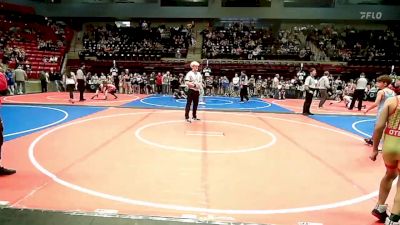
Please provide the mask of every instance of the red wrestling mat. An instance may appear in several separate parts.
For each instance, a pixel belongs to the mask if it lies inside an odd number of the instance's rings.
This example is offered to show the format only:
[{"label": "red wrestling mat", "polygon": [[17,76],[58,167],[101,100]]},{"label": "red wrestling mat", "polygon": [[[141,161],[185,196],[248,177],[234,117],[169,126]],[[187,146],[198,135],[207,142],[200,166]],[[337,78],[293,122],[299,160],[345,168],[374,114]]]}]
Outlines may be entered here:
[{"label": "red wrestling mat", "polygon": [[374,224],[376,220],[369,214],[375,203],[380,179],[385,170],[382,161],[372,162],[368,159],[370,149],[362,143],[359,137],[300,115],[211,112],[201,111],[198,116],[203,120],[189,123],[183,121],[183,111],[167,110],[169,111],[114,108],[5,143],[4,165],[16,168],[18,174],[0,179],[0,200],[9,201],[12,207],[46,209],[68,211],[80,210],[90,212],[99,209],[114,209],[123,214],[171,216],[176,217],[185,214],[235,221],[287,225],[305,221],[330,225],[344,224],[349,225]]},{"label": "red wrestling mat", "polygon": [[[312,103],[310,110],[312,113],[319,114],[331,114],[354,115],[364,115],[364,108],[359,112],[357,106],[357,101],[353,110],[349,110],[345,105],[344,101],[338,103],[337,101],[327,100],[322,108],[318,108],[319,99],[314,99]],[[288,109],[292,110],[297,113],[302,113],[304,101],[304,99],[287,99],[283,100],[269,99],[264,99],[264,100],[275,104]],[[367,101],[363,101],[363,105],[366,105],[367,108],[374,103],[373,102]],[[377,108],[373,109],[373,110],[369,111],[367,115],[376,115]]]},{"label": "red wrestling mat", "polygon": [[77,92],[74,93],[74,98],[75,100],[73,104],[69,102],[69,92],[48,92],[46,93],[42,93],[22,95],[7,96],[2,98],[2,103],[23,104],[61,104],[76,105],[99,106],[120,106],[133,101],[146,97],[148,95],[138,95],[116,94],[119,97],[115,100],[113,95],[108,94],[108,99],[104,101],[104,95],[100,93],[98,98],[92,99],[91,98],[96,93],[84,93],[84,97],[87,101],[79,102],[79,93]]}]

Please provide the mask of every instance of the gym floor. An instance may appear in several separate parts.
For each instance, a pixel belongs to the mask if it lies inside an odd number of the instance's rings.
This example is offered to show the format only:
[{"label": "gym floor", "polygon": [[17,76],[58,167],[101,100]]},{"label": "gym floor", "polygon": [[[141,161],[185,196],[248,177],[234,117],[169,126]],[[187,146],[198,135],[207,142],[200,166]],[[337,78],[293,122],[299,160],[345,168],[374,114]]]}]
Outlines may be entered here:
[{"label": "gym floor", "polygon": [[363,138],[372,134],[375,119],[373,110],[370,115],[346,109],[343,103],[326,103],[324,109],[318,109],[315,99],[311,111],[316,115],[307,117],[300,114],[304,100],[295,99],[279,100],[254,98],[245,103],[239,103],[239,98],[221,97],[206,97],[206,105],[200,105],[198,115],[201,120],[188,123],[184,120],[185,99],[174,99],[170,96],[121,95],[115,100],[90,100],[93,94],[87,93],[84,102],[68,103],[68,93],[46,93],[3,97],[1,115],[4,122],[6,142],[3,147],[3,165],[18,170],[15,175],[0,178],[0,201],[8,202],[8,207],[51,210],[91,212],[101,209],[112,209],[121,214],[176,217],[206,217],[219,221],[288,225],[303,222],[328,225],[344,224],[349,225],[378,224],[370,212],[376,203],[380,179],[385,171],[382,159],[372,163],[368,157],[371,147],[364,144]]}]

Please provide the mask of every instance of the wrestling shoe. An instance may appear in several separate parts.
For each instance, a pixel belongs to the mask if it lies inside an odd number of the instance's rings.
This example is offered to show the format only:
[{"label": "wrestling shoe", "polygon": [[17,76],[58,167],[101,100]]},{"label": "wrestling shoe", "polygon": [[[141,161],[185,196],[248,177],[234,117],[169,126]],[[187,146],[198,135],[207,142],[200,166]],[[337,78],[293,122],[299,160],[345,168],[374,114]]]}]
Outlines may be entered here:
[{"label": "wrestling shoe", "polygon": [[365,144],[372,145],[373,145],[373,142],[371,138],[366,138],[363,140],[367,143]]},{"label": "wrestling shoe", "polygon": [[371,214],[376,217],[379,221],[383,223],[389,215],[388,215],[386,210],[388,205],[384,204],[386,205],[378,205],[378,203],[372,211]]},{"label": "wrestling shoe", "polygon": [[16,173],[16,170],[4,168],[5,167],[0,167],[0,176],[12,175],[12,174]]},{"label": "wrestling shoe", "polygon": [[388,216],[385,221],[385,225],[400,225],[400,224],[399,220],[398,222],[391,221]]}]

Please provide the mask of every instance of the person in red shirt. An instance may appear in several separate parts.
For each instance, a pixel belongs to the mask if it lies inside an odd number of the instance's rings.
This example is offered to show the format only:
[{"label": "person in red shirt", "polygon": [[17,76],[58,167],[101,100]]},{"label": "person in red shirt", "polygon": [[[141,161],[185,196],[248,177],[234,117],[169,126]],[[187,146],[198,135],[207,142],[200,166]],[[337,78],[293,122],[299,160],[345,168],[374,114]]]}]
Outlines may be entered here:
[{"label": "person in red shirt", "polygon": [[159,94],[161,94],[162,90],[162,79],[163,77],[161,73],[158,73],[156,77],[156,81],[155,81],[158,95]]},{"label": "person in red shirt", "polygon": [[100,92],[103,93],[104,93],[105,99],[106,101],[108,93],[114,96],[114,100],[115,99],[119,98],[115,95],[116,91],[116,87],[112,84],[106,82],[104,83],[99,85],[99,88],[97,89],[95,94],[91,99],[97,98]]},{"label": "person in red shirt", "polygon": [[[7,89],[8,87],[6,78],[4,73],[4,69],[0,67],[0,92],[2,95],[7,93]],[[9,169],[5,168],[0,165],[0,176],[11,175],[17,172],[15,171],[17,170]],[[2,120],[0,117],[0,161],[1,159],[1,153],[2,147],[4,140],[3,130],[4,131]]]}]

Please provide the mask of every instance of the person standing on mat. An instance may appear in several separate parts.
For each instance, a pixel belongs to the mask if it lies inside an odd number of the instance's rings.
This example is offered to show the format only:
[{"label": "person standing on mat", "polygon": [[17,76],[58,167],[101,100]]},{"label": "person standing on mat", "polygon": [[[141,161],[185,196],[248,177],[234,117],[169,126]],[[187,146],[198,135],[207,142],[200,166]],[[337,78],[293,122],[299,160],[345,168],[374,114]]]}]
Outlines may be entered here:
[{"label": "person standing on mat", "polygon": [[76,78],[75,73],[71,71],[71,72],[65,74],[63,78],[64,83],[66,86],[65,88],[68,93],[69,91],[69,101],[70,103],[74,103],[74,97],[73,93],[76,87]]},{"label": "person standing on mat", "polygon": [[323,106],[326,101],[328,97],[328,89],[330,89],[330,84],[328,76],[329,76],[329,72],[327,71],[325,71],[323,75],[318,81],[318,86],[321,97],[319,104],[319,108],[323,108]]},{"label": "person standing on mat", "polygon": [[309,76],[306,79],[304,85],[304,89],[306,93],[305,99],[303,107],[303,115],[314,115],[310,112],[310,108],[311,106],[315,88],[316,82],[314,78],[315,77],[317,73],[315,68],[312,68],[311,67]]},{"label": "person standing on mat", "polygon": [[[4,73],[4,69],[0,67],[0,92],[2,95],[6,95],[8,87],[6,78]],[[16,173],[16,170],[4,168],[0,163],[0,176],[12,175],[12,174]],[[0,160],[2,159],[1,156],[2,148],[4,140],[3,132],[4,130],[2,120],[0,117]]]},{"label": "person standing on mat", "polygon": [[359,78],[356,83],[356,86],[351,104],[350,105],[349,110],[351,110],[354,108],[355,102],[356,101],[358,101],[358,111],[361,111],[362,106],[362,102],[365,94],[365,90],[368,84],[368,80],[365,78],[365,74],[363,73],[361,73]]},{"label": "person standing on mat", "polygon": [[185,109],[185,118],[187,122],[192,122],[189,118],[189,113],[192,102],[193,102],[192,117],[193,120],[199,120],[199,118],[197,118],[197,109],[199,101],[200,92],[199,91],[202,87],[202,76],[200,72],[198,72],[199,67],[199,63],[195,61],[194,61],[190,63],[191,71],[189,71],[185,77],[185,84],[186,84],[188,88],[187,101]]},{"label": "person standing on mat", "polygon": [[[378,107],[378,111],[376,116],[378,120],[380,115],[383,108],[383,106],[386,100],[391,97],[396,96],[396,93],[388,87],[391,83],[392,82],[391,78],[387,75],[383,75],[378,77],[376,81],[376,85],[379,90],[376,97],[375,102],[367,108],[364,112],[364,114],[366,114],[371,110],[377,107]],[[371,138],[367,138],[363,140],[368,144],[371,145],[373,144],[373,140]]]},{"label": "person standing on mat", "polygon": [[384,132],[384,135],[382,153],[386,171],[384,177],[381,179],[379,191],[378,201],[372,212],[372,214],[387,225],[400,225],[400,186],[398,181],[396,193],[394,198],[394,202],[390,217],[387,213],[387,206],[386,201],[390,191],[393,182],[399,173],[400,167],[400,96],[395,96],[386,100],[383,106],[376,123],[373,135],[373,150],[369,157],[373,161],[375,161],[379,153],[378,146]]},{"label": "person standing on mat", "polygon": [[77,88],[80,94],[79,102],[80,101],[84,101],[87,99],[84,99],[84,93],[86,85],[85,76],[83,70],[84,72],[85,65],[83,64],[77,71],[76,76],[77,84]]},{"label": "person standing on mat", "polygon": [[246,102],[249,101],[248,92],[248,76],[244,73],[246,72],[242,71],[240,77],[240,103],[244,103],[244,99],[246,99]]}]

